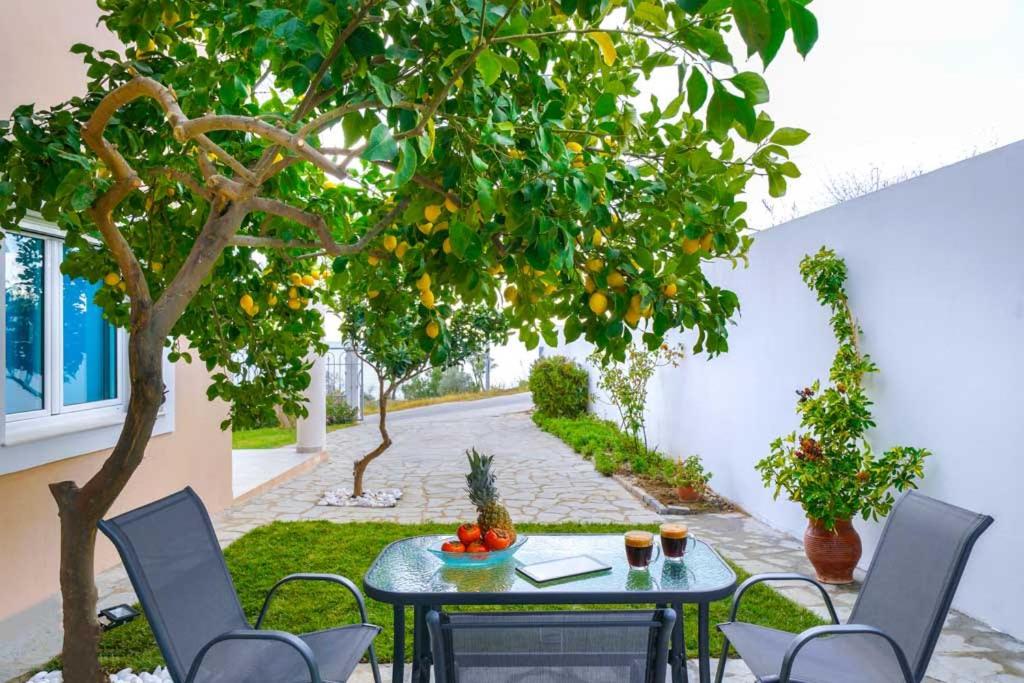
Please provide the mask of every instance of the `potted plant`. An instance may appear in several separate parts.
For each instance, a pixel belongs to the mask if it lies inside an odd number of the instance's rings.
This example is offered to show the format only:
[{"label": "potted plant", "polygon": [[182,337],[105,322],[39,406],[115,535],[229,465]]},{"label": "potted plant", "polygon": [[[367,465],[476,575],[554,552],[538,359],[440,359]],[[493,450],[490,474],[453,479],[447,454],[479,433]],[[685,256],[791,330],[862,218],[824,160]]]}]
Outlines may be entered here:
[{"label": "potted plant", "polygon": [[888,514],[895,500],[894,492],[916,487],[915,480],[923,475],[923,461],[930,451],[912,447],[894,447],[875,457],[865,432],[875,426],[870,409],[872,405],[862,386],[864,376],[879,369],[860,349],[860,330],[852,314],[844,286],[847,276],[846,263],[824,247],[814,256],[805,256],[800,266],[802,278],[817,295],[819,303],[831,310],[831,325],[839,345],[824,390],[818,381],[798,392],[797,411],[801,418],[801,429],[771,443],[771,453],[756,465],[766,485],[774,488],[775,499],[783,491],[802,506],[809,520],[804,537],[805,550],[820,580],[827,583],[850,583],[861,554],[861,541],[851,522],[858,513],[865,519],[877,519]]},{"label": "potted plant", "polygon": [[674,461],[666,459],[665,464],[664,480],[670,485],[675,487],[679,498],[683,502],[697,502],[702,498],[707,489],[707,484],[712,475],[706,471],[699,456],[693,455],[683,459]]}]

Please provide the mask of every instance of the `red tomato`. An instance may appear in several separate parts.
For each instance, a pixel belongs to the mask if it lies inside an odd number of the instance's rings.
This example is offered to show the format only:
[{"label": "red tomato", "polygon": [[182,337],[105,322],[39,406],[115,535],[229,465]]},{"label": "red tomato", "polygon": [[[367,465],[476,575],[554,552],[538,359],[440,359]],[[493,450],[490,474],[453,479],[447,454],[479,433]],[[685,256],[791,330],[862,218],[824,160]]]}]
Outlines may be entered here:
[{"label": "red tomato", "polygon": [[478,524],[472,523],[467,523],[460,526],[457,531],[457,534],[461,542],[467,545],[482,539],[482,531]]},{"label": "red tomato", "polygon": [[441,549],[444,552],[462,553],[466,551],[465,545],[460,541],[456,539],[449,539],[442,544]]},{"label": "red tomato", "polygon": [[481,541],[478,540],[473,542],[466,546],[466,553],[484,553],[488,551],[488,549],[485,544]]},{"label": "red tomato", "polygon": [[484,538],[484,543],[489,550],[503,550],[509,547],[513,541],[511,534],[507,531],[502,529],[489,529]]}]

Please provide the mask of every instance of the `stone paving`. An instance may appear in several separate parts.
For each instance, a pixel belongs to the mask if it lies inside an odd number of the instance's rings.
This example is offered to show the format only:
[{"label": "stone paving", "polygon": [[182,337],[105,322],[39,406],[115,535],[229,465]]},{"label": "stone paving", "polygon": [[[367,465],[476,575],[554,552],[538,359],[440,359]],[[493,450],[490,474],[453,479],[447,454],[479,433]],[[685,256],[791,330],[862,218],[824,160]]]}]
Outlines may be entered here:
[{"label": "stone paving", "polygon": [[[226,544],[253,528],[275,520],[324,519],[336,521],[370,520],[408,522],[465,520],[474,514],[464,493],[465,449],[473,446],[496,455],[500,489],[514,519],[547,522],[564,520],[657,523],[663,519],[640,503],[613,480],[600,475],[559,440],[537,429],[529,418],[529,396],[518,395],[464,404],[441,406],[394,414],[392,435],[395,445],[368,468],[368,488],[403,488],[406,496],[395,509],[325,507],[315,504],[324,490],[350,483],[352,460],[376,444],[378,435],[372,423],[334,432],[328,436],[328,460],[313,470],[243,502],[218,515],[215,521],[221,541]],[[931,683],[1024,683],[1024,644],[959,613],[950,614],[925,680]],[[799,542],[745,515],[732,513],[688,516],[683,519],[694,532],[750,573],[769,571],[812,573]],[[132,599],[130,588],[122,570],[113,570],[98,577],[102,604]],[[775,587],[786,596],[826,617],[819,595],[812,588],[797,584]],[[828,588],[842,619],[848,615],[856,595],[856,587]],[[740,661],[731,659],[725,680],[734,683],[747,683],[754,679]],[[352,680],[356,683],[372,681],[365,665]],[[390,681],[390,667],[384,666],[385,680]],[[697,675],[691,660],[691,681]]]}]

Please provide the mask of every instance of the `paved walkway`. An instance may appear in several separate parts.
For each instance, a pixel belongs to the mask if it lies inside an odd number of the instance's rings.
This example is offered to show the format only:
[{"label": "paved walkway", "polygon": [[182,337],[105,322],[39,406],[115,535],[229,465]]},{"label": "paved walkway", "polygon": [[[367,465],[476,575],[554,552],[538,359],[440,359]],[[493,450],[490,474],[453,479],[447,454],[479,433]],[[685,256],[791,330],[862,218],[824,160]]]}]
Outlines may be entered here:
[{"label": "paved walkway", "polygon": [[[514,518],[541,522],[569,520],[650,523],[662,520],[611,479],[598,476],[591,463],[583,460],[560,441],[534,427],[527,412],[531,407],[528,395],[515,395],[468,403],[444,405],[396,413],[392,419],[394,445],[368,468],[368,488],[404,488],[406,496],[395,509],[325,508],[316,504],[325,489],[350,484],[352,460],[376,444],[378,435],[372,422],[328,434],[329,460],[313,470],[243,502],[218,515],[216,522],[221,540],[226,544],[252,528],[277,520],[326,519],[335,521],[374,520],[407,522],[464,520],[473,517],[473,510],[464,493],[465,449],[472,446],[495,454],[501,492]],[[952,613],[939,643],[926,681],[946,683],[1024,683],[1024,645],[961,614]],[[684,521],[699,535],[749,572],[774,571],[811,572],[800,543],[740,513],[687,516]],[[132,598],[122,570],[105,571],[99,581],[102,605]],[[781,588],[785,595],[825,615],[815,591],[799,585]],[[841,616],[845,618],[854,602],[855,588],[830,588]],[[741,662],[732,660],[725,680],[736,683],[753,680]],[[45,655],[27,663],[23,670],[52,654],[60,643],[56,640]],[[369,672],[363,669],[353,681],[370,681]]]}]

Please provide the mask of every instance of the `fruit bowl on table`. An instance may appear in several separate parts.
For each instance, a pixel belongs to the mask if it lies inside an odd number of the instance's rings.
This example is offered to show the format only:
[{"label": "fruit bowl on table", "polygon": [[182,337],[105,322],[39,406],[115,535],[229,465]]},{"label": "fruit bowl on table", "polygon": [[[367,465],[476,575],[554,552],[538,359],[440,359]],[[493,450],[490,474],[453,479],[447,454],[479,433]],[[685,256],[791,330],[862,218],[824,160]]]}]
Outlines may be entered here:
[{"label": "fruit bowl on table", "polygon": [[518,533],[515,540],[510,546],[502,550],[495,550],[484,552],[450,552],[441,550],[441,546],[447,539],[440,539],[432,543],[427,549],[431,553],[437,557],[446,565],[464,567],[481,567],[494,565],[510,559],[527,540],[526,536]]}]

